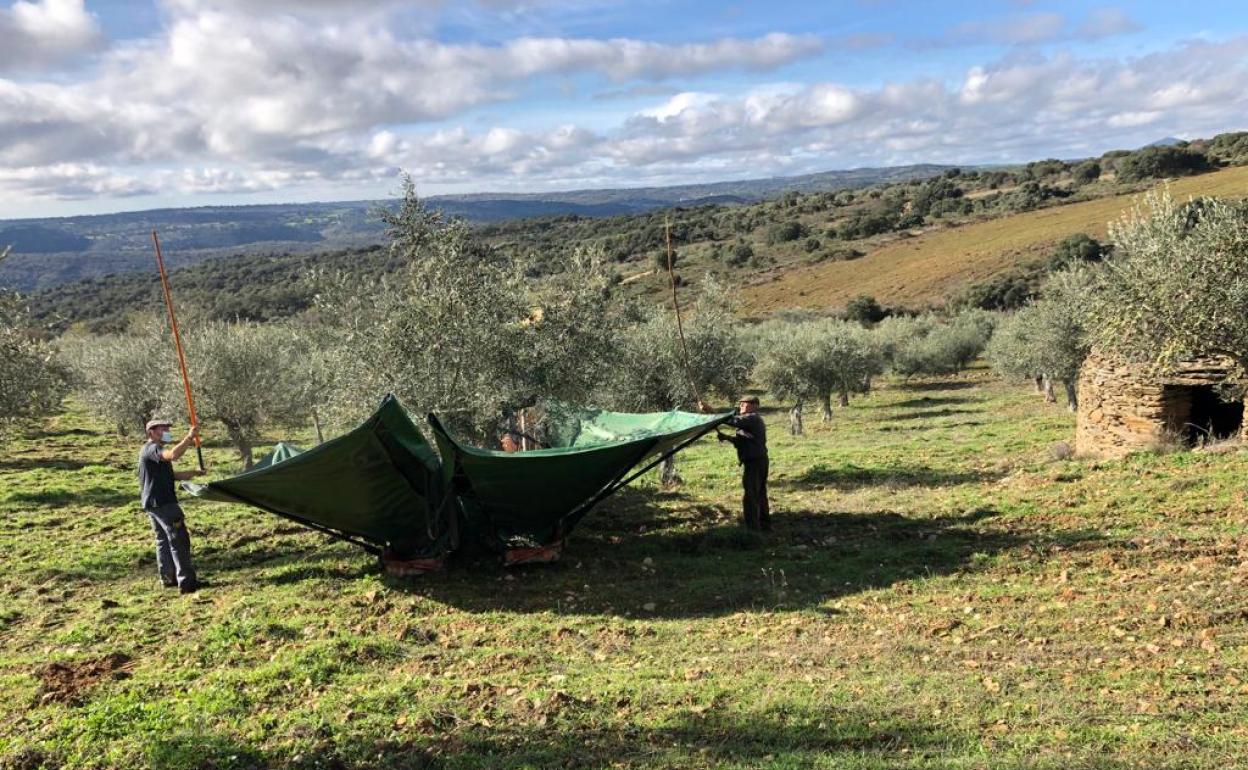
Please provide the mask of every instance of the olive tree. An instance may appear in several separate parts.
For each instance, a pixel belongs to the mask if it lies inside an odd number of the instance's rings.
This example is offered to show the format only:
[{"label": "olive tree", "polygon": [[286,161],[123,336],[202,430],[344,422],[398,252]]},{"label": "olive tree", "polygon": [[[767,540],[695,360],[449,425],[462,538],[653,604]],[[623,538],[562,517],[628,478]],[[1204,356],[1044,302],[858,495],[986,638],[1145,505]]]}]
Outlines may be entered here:
[{"label": "olive tree", "polygon": [[1007,376],[1036,378],[1047,400],[1055,401],[1051,385],[1059,381],[1064,387],[1068,407],[1072,412],[1078,408],[1076,386],[1081,368],[1090,350],[1090,337],[1087,324],[1088,309],[1096,290],[1098,273],[1090,268],[1078,266],[1053,274],[1043,287],[1041,299],[1021,309],[1001,324],[988,344],[987,355],[994,369]]},{"label": "olive tree", "polygon": [[[299,402],[299,391],[289,384],[294,350],[289,344],[289,336],[280,327],[241,323],[218,322],[199,323],[184,334],[188,357],[188,366],[194,389],[197,416],[205,426],[215,422],[224,428],[227,438],[237,451],[246,470],[253,466],[253,447],[260,441],[262,429],[276,425],[291,425],[307,414]],[[168,402],[182,406],[175,397],[169,397]]]},{"label": "olive tree", "polygon": [[1243,204],[1214,199],[1184,204],[1176,203],[1167,192],[1149,194],[1109,230],[1115,250],[1105,262],[1104,280],[1091,307],[1091,326],[1095,331],[1094,342],[1105,349],[1135,360],[1165,367],[1194,355],[1218,355],[1230,358],[1241,370],[1248,370],[1248,212]]},{"label": "olive tree", "polygon": [[[684,309],[683,325],[688,354],[687,363],[679,338],[679,333],[671,309],[657,306],[647,312],[634,308],[635,323],[622,327],[610,356],[610,370],[603,378],[597,392],[597,400],[604,405],[623,411],[647,411],[694,407],[698,395],[707,400],[735,398],[746,385],[753,362],[753,356],[735,323],[722,291],[715,283],[708,282],[690,306]],[[662,465],[661,480],[664,486],[679,482],[674,463],[669,460]]]},{"label": "olive tree", "polygon": [[141,317],[132,321],[126,333],[105,335],[67,333],[58,343],[62,358],[70,371],[74,392],[89,410],[115,427],[119,434],[141,434],[147,421],[177,400],[170,401],[177,364],[165,335],[165,326],[155,317]]},{"label": "olive tree", "polygon": [[822,419],[826,421],[832,418],[831,398],[834,394],[838,396],[840,405],[844,407],[849,405],[850,394],[868,392],[873,378],[884,372],[884,362],[880,349],[871,333],[854,324],[841,322],[831,322],[818,325],[815,330],[810,364],[818,385],[817,394],[820,401]]},{"label": "olive tree", "polygon": [[754,375],[771,393],[795,404],[790,411],[790,431],[796,435],[803,432],[803,409],[806,401],[819,401],[823,421],[832,419],[832,397],[837,395],[842,406],[848,406],[850,393],[868,391],[872,378],[883,371],[883,359],[878,345],[872,334],[853,323],[838,320],[763,324],[755,333],[755,345],[758,351],[758,364]]},{"label": "olive tree", "polygon": [[399,209],[382,213],[392,251],[406,266],[384,282],[363,284],[346,275],[324,276],[317,299],[316,315],[334,340],[338,370],[333,407],[337,419],[357,419],[371,410],[385,393],[396,393],[415,413],[436,412],[457,430],[484,440],[513,411],[533,404],[539,396],[582,402],[612,361],[610,350],[622,317],[610,293],[609,274],[598,255],[582,252],[555,256],[550,278],[527,278],[522,261],[487,246],[461,220],[449,220],[420,202],[409,178]]},{"label": "olive tree", "polygon": [[59,405],[66,392],[66,379],[64,371],[54,358],[54,351],[36,332],[26,307],[19,297],[7,292],[0,292],[0,436],[16,425],[44,414]]},{"label": "olive tree", "polygon": [[982,353],[992,332],[994,316],[986,311],[970,310],[944,322],[928,317],[909,319],[885,319],[877,328],[877,338],[890,369],[902,377],[945,374],[961,371]]}]

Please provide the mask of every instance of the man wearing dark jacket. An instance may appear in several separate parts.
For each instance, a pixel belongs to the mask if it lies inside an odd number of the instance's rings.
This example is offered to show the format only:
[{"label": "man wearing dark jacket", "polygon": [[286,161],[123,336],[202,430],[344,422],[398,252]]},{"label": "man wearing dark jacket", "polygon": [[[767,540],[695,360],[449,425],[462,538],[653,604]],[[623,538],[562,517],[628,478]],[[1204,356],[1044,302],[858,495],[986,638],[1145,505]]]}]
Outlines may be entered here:
[{"label": "man wearing dark jacket", "polygon": [[717,433],[717,439],[731,443],[735,447],[742,470],[744,522],[748,529],[767,531],[771,529],[769,506],[767,497],[768,457],[766,441],[766,429],[762,416],[758,413],[759,401],[757,396],[745,395],[738,402],[738,413],[727,424],[735,429],[733,434]]},{"label": "man wearing dark jacket", "polygon": [[192,564],[190,541],[183,514],[177,500],[175,481],[189,479],[201,475],[201,470],[174,471],[173,462],[181,458],[193,442],[199,430],[196,426],[180,441],[174,444],[169,420],[153,419],[146,424],[148,440],[140,450],[138,460],[138,470],[141,504],[150,519],[156,542],[157,567],[162,583],[167,587],[178,587],[181,593],[193,593],[201,586]]}]

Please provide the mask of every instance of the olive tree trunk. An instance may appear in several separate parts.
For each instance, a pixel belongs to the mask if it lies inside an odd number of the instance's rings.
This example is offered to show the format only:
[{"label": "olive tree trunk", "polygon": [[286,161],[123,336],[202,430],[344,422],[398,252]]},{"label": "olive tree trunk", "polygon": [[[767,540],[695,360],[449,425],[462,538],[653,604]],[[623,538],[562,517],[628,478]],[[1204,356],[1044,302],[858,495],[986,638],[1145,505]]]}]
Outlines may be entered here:
[{"label": "olive tree trunk", "polygon": [[1063,380],[1068,409],[1072,412],[1077,412],[1078,406],[1076,382],[1073,380]]},{"label": "olive tree trunk", "polygon": [[318,444],[324,443],[324,438],[321,424],[317,410],[313,407],[311,414],[317,437]]},{"label": "olive tree trunk", "polygon": [[1056,397],[1053,382],[1046,374],[1043,378],[1043,388],[1044,400],[1048,403],[1056,403]]},{"label": "olive tree trunk", "polygon": [[802,435],[804,431],[803,428],[803,402],[799,400],[791,410],[789,414],[790,420],[790,431],[792,435]]},{"label": "olive tree trunk", "polygon": [[664,489],[668,489],[683,485],[683,479],[678,472],[676,468],[674,455],[665,458],[660,465],[660,484]]},{"label": "olive tree trunk", "polygon": [[226,428],[227,435],[231,443],[235,448],[243,462],[244,471],[250,470],[254,466],[253,449],[251,440],[244,431],[227,423]]}]

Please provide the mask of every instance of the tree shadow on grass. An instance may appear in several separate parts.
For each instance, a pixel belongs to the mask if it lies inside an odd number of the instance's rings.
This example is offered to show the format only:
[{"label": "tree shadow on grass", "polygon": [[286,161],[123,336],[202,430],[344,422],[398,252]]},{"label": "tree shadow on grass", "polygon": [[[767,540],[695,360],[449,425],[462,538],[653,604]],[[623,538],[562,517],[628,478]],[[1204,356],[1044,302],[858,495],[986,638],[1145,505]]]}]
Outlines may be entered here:
[{"label": "tree shadow on grass", "polygon": [[895,383],[891,384],[890,388],[899,390],[924,392],[929,391],[944,391],[970,389],[978,387],[979,383],[966,381],[954,381],[940,380],[930,381],[925,380],[921,381],[915,381]]},{"label": "tree shadow on grass", "polygon": [[888,586],[911,579],[978,569],[986,558],[1027,542],[1015,533],[987,526],[995,512],[985,509],[956,516],[904,516],[895,512],[837,513],[790,510],[773,513],[773,533],[748,532],[736,523],[736,511],[713,510],[698,514],[685,513],[678,525],[641,533],[621,523],[641,506],[627,497],[612,504],[599,516],[592,515],[570,540],[562,562],[507,571],[486,561],[468,563],[430,581],[386,579],[396,590],[417,590],[429,597],[470,612],[546,612],[650,618],[713,617],[742,611],[813,608],[845,595]]},{"label": "tree shadow on grass", "polygon": [[558,768],[641,768],[719,765],[801,767],[817,763],[885,763],[921,756],[945,755],[973,750],[975,737],[934,728],[905,715],[862,709],[816,707],[761,713],[744,704],[710,702],[685,704],[678,715],[660,727],[637,724],[646,718],[647,705],[618,696],[603,700],[594,694],[570,695],[559,691],[536,701],[506,696],[499,688],[484,688],[473,698],[472,708],[490,717],[484,725],[464,708],[438,716],[436,725],[428,719],[412,719],[380,741],[327,721],[307,745],[272,751],[228,735],[199,731],[162,735],[143,746],[147,767],[156,770],[234,770],[262,767],[274,770],[365,770],[442,770],[529,767]]},{"label": "tree shadow on grass", "polygon": [[964,420],[960,421],[943,423],[929,423],[914,425],[907,424],[895,425],[888,425],[880,426],[878,430],[885,433],[900,432],[912,432],[934,430],[948,430],[954,428],[980,426],[986,423],[982,420]]},{"label": "tree shadow on grass", "polygon": [[982,399],[959,396],[942,396],[934,397],[925,396],[909,399],[905,401],[888,404],[876,404],[873,408],[926,408],[961,405],[980,403]]},{"label": "tree shadow on grass", "polygon": [[28,457],[0,458],[0,471],[13,471],[17,472],[35,470],[68,470],[75,471],[89,466],[102,464],[97,460],[88,460],[69,458],[50,458],[42,457]]},{"label": "tree shadow on grass", "polygon": [[982,414],[980,410],[954,408],[937,408],[910,412],[878,418],[882,422],[917,421],[963,415]]},{"label": "tree shadow on grass", "polygon": [[1001,473],[945,471],[926,466],[886,467],[865,468],[850,464],[836,467],[820,464],[809,468],[797,477],[773,480],[770,485],[775,489],[794,488],[824,488],[829,487],[844,491],[874,486],[882,486],[893,489],[912,487],[944,487],[962,484],[991,482],[1001,478]]},{"label": "tree shadow on grass", "polygon": [[71,490],[59,487],[34,491],[18,490],[7,494],[6,502],[33,505],[49,506],[84,505],[109,508],[132,503],[137,506],[137,494],[130,492],[123,492],[113,488],[96,486],[87,488]]}]

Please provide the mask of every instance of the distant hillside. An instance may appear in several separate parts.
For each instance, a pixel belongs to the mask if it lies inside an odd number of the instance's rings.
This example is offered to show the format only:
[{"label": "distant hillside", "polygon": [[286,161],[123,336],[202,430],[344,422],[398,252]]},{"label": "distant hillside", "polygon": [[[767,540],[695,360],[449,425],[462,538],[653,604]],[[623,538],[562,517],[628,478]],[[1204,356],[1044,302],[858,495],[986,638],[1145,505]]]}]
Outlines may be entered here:
[{"label": "distant hillside", "polygon": [[[1045,259],[1059,240],[1078,232],[1104,239],[1108,225],[1130,207],[1137,195],[1118,195],[1084,202],[1051,207],[957,227],[947,227],[890,242],[852,262],[829,262],[784,271],[748,286],[741,293],[746,314],[762,316],[779,309],[839,307],[858,295],[869,294],[885,305],[915,307],[941,304],[973,285],[988,280],[1007,271]],[[1238,167],[1169,182],[1170,193],[1181,200],[1190,196],[1248,197],[1248,167]]]},{"label": "distant hillside", "polygon": [[[878,184],[865,189],[788,193],[753,203],[726,193],[644,211],[610,216],[556,215],[478,223],[476,236],[518,261],[534,280],[560,269],[561,257],[581,249],[598,253],[611,263],[622,292],[656,301],[665,294],[666,230],[669,222],[680,280],[693,290],[710,275],[719,286],[732,286],[745,314],[759,316],[787,308],[838,309],[854,297],[867,293],[886,305],[916,308],[959,300],[990,308],[1016,307],[1037,289],[1058,241],[1079,231],[1099,238],[1135,194],[1170,176],[1175,195],[1243,195],[1248,188],[1248,133],[1221,135],[1174,148],[1148,148],[1071,162],[1049,159],[1010,168],[968,170],[948,169],[939,175]],[[278,319],[307,309],[317,291],[308,276],[322,269],[347,271],[368,279],[379,279],[400,265],[375,244],[333,250],[314,248],[240,254],[174,270],[173,280],[181,300],[214,318]],[[133,310],[160,304],[144,232],[141,271],[54,285],[30,295],[36,317],[61,329],[77,323],[94,330],[119,329]],[[266,211],[242,208],[224,210],[241,218],[239,227],[264,227]],[[168,212],[182,223],[212,223],[218,212],[198,209]],[[316,216],[347,228],[343,207],[325,203]],[[171,227],[162,229],[168,243],[197,233]],[[622,203],[603,199],[569,204],[608,208]],[[297,227],[291,206],[284,227]],[[541,206],[539,200],[518,198],[525,206]],[[185,259],[185,252],[174,251],[173,260]],[[587,191],[586,198],[608,193]]]},{"label": "distant hillside", "polygon": [[[314,252],[364,247],[381,241],[382,229],[373,212],[386,201],[352,201],[347,202],[169,209],[79,217],[0,221],[0,244],[13,244],[13,255],[0,269],[0,285],[29,291],[83,279],[152,268],[150,231],[158,228],[173,268],[224,256]],[[741,204],[762,200],[793,191],[805,192],[850,189],[895,181],[930,177],[945,167],[927,164],[887,168],[866,168],[798,176],[667,187],[589,190],[525,194],[487,193],[431,197],[428,202],[448,213],[479,223],[558,216],[607,217],[640,213],[674,205]]]}]

